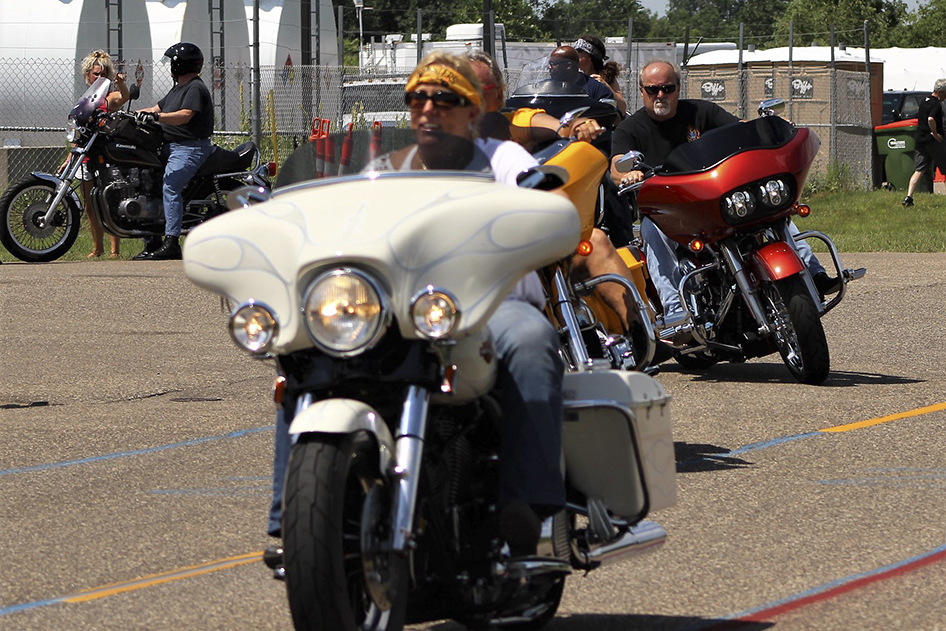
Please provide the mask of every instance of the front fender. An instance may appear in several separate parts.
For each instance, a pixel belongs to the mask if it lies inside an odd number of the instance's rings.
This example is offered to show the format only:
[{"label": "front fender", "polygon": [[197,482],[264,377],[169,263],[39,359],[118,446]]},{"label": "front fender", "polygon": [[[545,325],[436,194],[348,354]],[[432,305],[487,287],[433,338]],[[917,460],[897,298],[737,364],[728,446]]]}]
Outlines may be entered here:
[{"label": "front fender", "polygon": [[348,434],[359,431],[366,431],[375,437],[379,446],[379,462],[381,471],[389,471],[389,465],[394,457],[394,442],[391,432],[381,416],[370,406],[360,401],[349,399],[327,399],[312,404],[293,419],[289,429],[290,436],[308,433]]},{"label": "front fender", "polygon": [[[32,172],[31,175],[36,178],[50,184],[55,188],[61,184],[63,180],[55,175],[43,172]],[[83,205],[76,191],[71,189],[65,194],[77,208],[82,209]]]},{"label": "front fender", "polygon": [[780,241],[768,244],[753,254],[752,259],[752,270],[760,281],[777,281],[799,273],[804,269],[804,265],[796,250],[784,242]]}]

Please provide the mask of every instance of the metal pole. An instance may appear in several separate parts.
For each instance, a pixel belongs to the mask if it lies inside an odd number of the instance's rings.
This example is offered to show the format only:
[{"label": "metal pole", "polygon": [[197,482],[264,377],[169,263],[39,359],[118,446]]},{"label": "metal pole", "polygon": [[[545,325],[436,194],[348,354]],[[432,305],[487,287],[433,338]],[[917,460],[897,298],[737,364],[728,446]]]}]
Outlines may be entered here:
[{"label": "metal pole", "polygon": [[835,31],[833,22],[830,26],[830,63],[829,70],[830,74],[829,78],[830,92],[829,96],[830,100],[829,106],[830,128],[830,158],[831,164],[837,165],[837,120],[836,89],[835,43]]},{"label": "metal pole", "polygon": [[[625,67],[627,86],[626,97],[630,97],[633,93],[635,106],[638,103],[638,90],[630,88],[634,85],[633,78],[634,74],[638,71],[637,63],[633,59],[633,31],[634,23],[633,18],[628,18],[627,37],[626,62]],[[636,106],[632,110],[630,102],[627,102],[628,111],[636,111]]]},{"label": "metal pole", "polygon": [[744,79],[744,65],[743,61],[744,39],[744,23],[740,23],[739,28],[739,48],[737,72],[738,74],[738,87],[739,107],[738,105],[739,116],[742,120],[746,118],[746,110],[747,92]]},{"label": "metal pole", "polygon": [[251,107],[252,111],[251,118],[252,131],[253,139],[257,146],[261,146],[261,83],[260,60],[260,35],[259,30],[260,18],[259,14],[260,8],[260,0],[253,0],[253,41],[252,68]]},{"label": "metal pole", "polygon": [[423,58],[423,48],[422,25],[423,24],[422,17],[422,10],[417,8],[416,27],[416,44],[417,42],[416,51],[416,61],[418,66]]},{"label": "metal pole", "polygon": [[495,59],[495,37],[492,10],[492,0],[483,0],[483,27],[482,31],[483,37],[483,50],[488,54]]},{"label": "metal pole", "polygon": [[793,77],[793,50],[794,38],[793,21],[789,21],[789,28],[788,53],[788,76],[789,92],[788,96],[789,104],[789,119],[794,121],[793,108],[793,98],[794,94]]},{"label": "metal pole", "polygon": [[[344,26],[343,7],[338,5],[337,10],[337,21],[338,35],[337,39],[338,53],[338,64],[340,68],[344,69]],[[342,70],[342,71],[344,75],[344,70]]]},{"label": "metal pole", "polygon": [[864,39],[865,61],[865,70],[867,73],[867,79],[868,93],[867,106],[868,126],[873,127],[872,112],[872,80],[870,62],[870,27],[869,23],[866,19],[864,22]]}]

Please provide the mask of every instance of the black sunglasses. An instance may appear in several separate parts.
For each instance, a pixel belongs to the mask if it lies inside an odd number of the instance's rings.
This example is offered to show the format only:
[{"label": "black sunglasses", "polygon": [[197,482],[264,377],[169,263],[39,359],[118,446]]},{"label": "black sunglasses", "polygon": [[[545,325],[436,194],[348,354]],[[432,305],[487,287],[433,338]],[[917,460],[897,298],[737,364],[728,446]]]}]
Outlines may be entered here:
[{"label": "black sunglasses", "polygon": [[676,91],[677,85],[675,84],[667,84],[663,85],[645,85],[640,87],[651,96],[657,96],[661,90],[666,94],[669,95]]},{"label": "black sunglasses", "polygon": [[413,109],[422,109],[428,100],[432,101],[435,107],[441,109],[452,109],[458,107],[465,107],[471,103],[467,99],[453,92],[436,92],[432,94],[416,91],[405,93],[404,101],[406,105]]},{"label": "black sunglasses", "polygon": [[567,65],[573,63],[572,61],[568,60],[550,60],[548,65],[551,67],[557,67],[561,65]]}]

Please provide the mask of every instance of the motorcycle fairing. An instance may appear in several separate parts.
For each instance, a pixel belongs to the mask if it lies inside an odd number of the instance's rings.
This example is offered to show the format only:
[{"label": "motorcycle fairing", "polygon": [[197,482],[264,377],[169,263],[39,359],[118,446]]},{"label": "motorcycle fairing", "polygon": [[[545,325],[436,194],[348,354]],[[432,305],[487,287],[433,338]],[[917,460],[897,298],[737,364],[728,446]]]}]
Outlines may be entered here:
[{"label": "motorcycle fairing", "polygon": [[766,245],[752,254],[752,266],[753,272],[760,280],[769,281],[777,281],[794,275],[802,271],[805,267],[796,250],[785,242],[778,241]]},{"label": "motorcycle fairing", "polygon": [[[811,165],[820,146],[820,141],[815,134],[806,128],[798,128],[789,141],[774,147],[749,147],[704,170],[687,173],[659,173],[645,181],[638,194],[638,205],[642,215],[651,217],[668,237],[685,245],[697,237],[711,243],[755,224],[770,221],[780,216],[789,216],[792,206],[800,196]],[[721,210],[721,199],[736,187],[771,176],[777,173],[791,173],[795,178],[794,198],[787,201],[784,209],[774,214],[760,215],[758,221],[748,221],[737,226],[731,226],[724,220]],[[746,123],[737,123],[720,129],[732,134],[739,134]],[[708,140],[704,137],[690,144],[697,145]]]},{"label": "motorcycle fairing", "polygon": [[579,220],[575,207],[561,196],[498,184],[490,177],[460,173],[418,172],[370,174],[304,184],[284,189],[267,202],[225,214],[192,230],[184,244],[184,271],[191,280],[202,287],[230,297],[236,305],[251,299],[270,305],[280,324],[280,335],[272,351],[281,354],[312,346],[302,321],[302,294],[316,274],[330,267],[356,267],[376,277],[388,295],[401,335],[406,339],[419,339],[410,316],[411,299],[429,285],[444,288],[457,298],[462,315],[453,337],[458,339],[481,328],[499,303],[526,273],[573,254],[579,238]]}]

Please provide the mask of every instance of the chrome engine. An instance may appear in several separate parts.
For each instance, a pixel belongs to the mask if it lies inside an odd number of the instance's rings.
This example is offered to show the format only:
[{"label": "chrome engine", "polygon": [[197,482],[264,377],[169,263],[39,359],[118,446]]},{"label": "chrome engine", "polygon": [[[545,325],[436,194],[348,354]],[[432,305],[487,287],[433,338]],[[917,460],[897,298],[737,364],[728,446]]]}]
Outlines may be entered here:
[{"label": "chrome engine", "polygon": [[128,167],[113,166],[108,167],[103,174],[106,181],[103,192],[108,207],[116,209],[119,218],[134,220],[157,220],[163,216],[163,207],[160,194],[160,177],[155,175],[150,168]]}]

